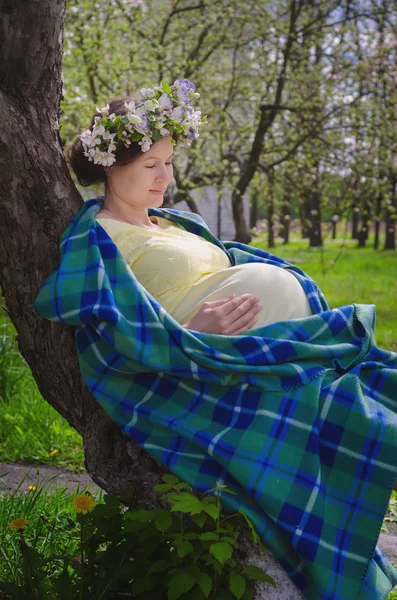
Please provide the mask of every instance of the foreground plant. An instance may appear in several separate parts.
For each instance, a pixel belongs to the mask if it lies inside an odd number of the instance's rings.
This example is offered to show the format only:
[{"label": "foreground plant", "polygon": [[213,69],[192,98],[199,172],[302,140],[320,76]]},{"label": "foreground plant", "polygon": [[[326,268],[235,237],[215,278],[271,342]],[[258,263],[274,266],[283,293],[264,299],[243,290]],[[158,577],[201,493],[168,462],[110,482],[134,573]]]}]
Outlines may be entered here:
[{"label": "foreground plant", "polygon": [[15,519],[8,528],[20,536],[19,547],[24,578],[22,585],[12,581],[0,584],[0,591],[17,600],[29,598],[51,598],[61,600],[84,600],[88,598],[99,600],[122,598],[144,598],[148,600],[230,600],[235,599],[252,600],[254,596],[254,581],[263,581],[274,585],[272,578],[255,566],[238,566],[235,555],[239,547],[239,536],[242,530],[249,530],[252,539],[265,549],[250,521],[243,513],[222,514],[221,493],[233,493],[221,484],[210,490],[200,499],[193,494],[189,485],[170,474],[163,476],[163,483],[153,488],[165,497],[170,509],[149,509],[143,505],[126,509],[115,496],[104,495],[104,503],[97,503],[89,492],[77,494],[71,502],[76,512],[76,520],[68,516],[67,527],[58,528],[58,535],[75,536],[79,541],[75,556],[57,554],[47,557],[27,544],[21,532],[31,524],[25,519]]}]

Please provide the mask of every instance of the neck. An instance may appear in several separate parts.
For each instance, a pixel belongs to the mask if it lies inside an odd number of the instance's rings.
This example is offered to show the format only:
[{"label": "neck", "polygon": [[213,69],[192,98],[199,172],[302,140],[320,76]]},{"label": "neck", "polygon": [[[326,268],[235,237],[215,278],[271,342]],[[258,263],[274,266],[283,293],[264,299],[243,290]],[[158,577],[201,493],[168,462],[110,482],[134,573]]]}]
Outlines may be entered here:
[{"label": "neck", "polygon": [[115,219],[128,222],[135,225],[157,229],[158,227],[150,220],[147,208],[140,209],[136,208],[111,191],[110,189],[106,189],[105,192],[103,206],[103,210],[110,214]]}]

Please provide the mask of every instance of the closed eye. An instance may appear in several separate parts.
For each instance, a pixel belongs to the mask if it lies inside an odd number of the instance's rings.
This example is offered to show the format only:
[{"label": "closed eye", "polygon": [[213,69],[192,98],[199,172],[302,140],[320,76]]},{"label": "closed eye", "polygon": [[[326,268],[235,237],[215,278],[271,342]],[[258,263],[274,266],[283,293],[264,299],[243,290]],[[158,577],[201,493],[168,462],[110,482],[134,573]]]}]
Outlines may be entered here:
[{"label": "closed eye", "polygon": [[[157,165],[151,165],[153,166],[149,166],[145,167],[151,169],[155,167]],[[173,165],[173,162],[164,163],[168,166],[171,165]]]}]

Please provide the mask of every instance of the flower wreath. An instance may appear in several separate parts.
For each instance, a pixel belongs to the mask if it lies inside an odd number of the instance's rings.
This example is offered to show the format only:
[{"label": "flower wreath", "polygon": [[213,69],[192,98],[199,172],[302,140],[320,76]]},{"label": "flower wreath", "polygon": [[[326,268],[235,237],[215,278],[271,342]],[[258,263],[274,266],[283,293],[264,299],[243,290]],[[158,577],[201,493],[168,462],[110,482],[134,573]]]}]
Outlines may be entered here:
[{"label": "flower wreath", "polygon": [[206,121],[206,117],[201,118],[201,111],[195,111],[191,102],[201,96],[195,91],[196,87],[192,82],[186,79],[177,79],[172,86],[164,83],[159,87],[141,89],[142,98],[137,104],[133,100],[124,103],[125,113],[121,115],[109,114],[109,105],[96,110],[102,116],[95,116],[93,128],[85,131],[80,135],[85,155],[89,161],[105,166],[110,166],[116,161],[115,152],[117,148],[123,145],[127,148],[133,142],[137,142],[141,147],[142,153],[148,151],[153,143],[162,137],[171,136],[173,145],[190,146],[193,140],[199,137],[198,127]]}]

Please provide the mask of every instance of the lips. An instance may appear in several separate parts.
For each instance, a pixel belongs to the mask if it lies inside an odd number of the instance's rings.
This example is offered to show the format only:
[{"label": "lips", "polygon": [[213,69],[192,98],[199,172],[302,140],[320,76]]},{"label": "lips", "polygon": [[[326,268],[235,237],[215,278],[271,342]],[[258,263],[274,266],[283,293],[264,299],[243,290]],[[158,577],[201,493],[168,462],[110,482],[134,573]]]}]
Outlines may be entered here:
[{"label": "lips", "polygon": [[165,189],[161,190],[148,190],[155,193],[164,193]]}]

